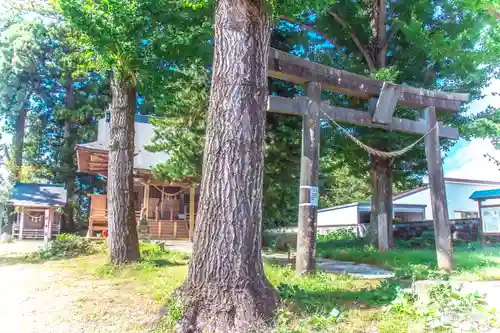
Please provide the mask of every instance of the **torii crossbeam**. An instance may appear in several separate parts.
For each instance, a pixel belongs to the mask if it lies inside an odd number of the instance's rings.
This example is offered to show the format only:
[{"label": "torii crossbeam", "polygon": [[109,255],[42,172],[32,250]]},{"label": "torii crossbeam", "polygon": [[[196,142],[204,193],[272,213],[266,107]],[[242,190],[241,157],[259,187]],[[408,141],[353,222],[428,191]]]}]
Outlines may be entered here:
[{"label": "torii crossbeam", "polygon": [[[296,270],[298,274],[306,274],[314,269],[315,244],[318,202],[319,135],[322,112],[335,121],[421,135],[428,133],[430,129],[436,128],[425,137],[425,147],[428,166],[438,262],[438,267],[450,272],[452,268],[451,255],[452,251],[451,236],[442,165],[439,138],[458,139],[458,129],[437,124],[436,110],[457,111],[469,100],[469,94],[440,92],[394,84],[365,77],[305,60],[275,49],[270,49],[268,63],[268,76],[305,85],[305,97],[289,98],[269,96],[267,111],[303,116],[298,229],[298,236]],[[320,94],[323,89],[351,96],[356,96],[373,102],[373,110],[365,111],[333,106],[321,101]],[[405,107],[421,108],[423,117],[418,121],[393,117],[394,110],[398,104]],[[388,250],[388,217],[378,215],[378,237],[379,249],[383,251]]]}]

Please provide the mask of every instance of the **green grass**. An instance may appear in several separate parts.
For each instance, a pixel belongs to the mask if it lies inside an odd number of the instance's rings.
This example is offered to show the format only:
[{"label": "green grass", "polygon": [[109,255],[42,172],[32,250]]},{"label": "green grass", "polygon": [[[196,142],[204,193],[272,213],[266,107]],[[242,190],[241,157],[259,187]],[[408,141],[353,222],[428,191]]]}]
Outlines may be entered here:
[{"label": "green grass", "polygon": [[[378,252],[375,248],[357,243],[344,243],[339,247],[337,243],[330,241],[318,241],[317,256],[338,260],[350,261],[358,263],[362,263],[373,264],[393,270],[399,278],[404,278],[426,279],[441,278],[445,277],[437,270],[436,253],[434,248],[412,249],[394,249],[384,253]],[[471,244],[454,247],[454,261],[455,269],[451,278],[455,279],[478,280],[493,280],[500,279],[500,248],[488,248],[483,251],[480,244]]]},{"label": "green grass", "polygon": [[[412,316],[386,312],[384,306],[389,304],[395,297],[397,284],[370,280],[357,280],[344,275],[327,274],[320,272],[308,277],[297,277],[290,266],[280,266],[265,263],[266,275],[271,283],[276,287],[281,299],[277,322],[277,333],[336,332],[348,332],[357,333],[374,331],[382,333],[406,333],[413,320]],[[176,321],[182,313],[182,307],[171,296],[172,292],[181,285],[187,274],[187,255],[179,252],[159,250],[153,245],[142,245],[141,249],[144,259],[139,263],[119,267],[106,264],[104,255],[77,258],[74,262],[80,273],[92,279],[110,279],[117,285],[126,286],[127,290],[135,290],[150,297],[157,304],[163,305],[168,309],[168,313],[155,332],[158,333],[173,332]],[[164,263],[158,266],[158,262]]]},{"label": "green grass", "polygon": [[[388,333],[426,332],[422,319],[411,313],[388,311],[386,306],[401,294],[398,281],[381,281],[355,279],[345,275],[338,275],[319,272],[307,277],[297,277],[291,267],[265,263],[266,276],[279,293],[280,305],[278,312],[276,333],[332,332],[363,333],[369,332]],[[106,289],[108,298],[119,300],[118,296],[124,293],[133,298],[126,301],[140,304],[145,301],[156,311],[163,307],[167,313],[154,332],[158,333],[173,332],[176,321],[182,313],[182,306],[172,296],[172,292],[181,286],[187,275],[188,254],[165,250],[154,244],[141,244],[142,262],[121,266],[108,265],[105,253],[79,256],[74,258],[44,261],[43,265],[55,269],[71,269],[78,281],[94,280],[108,283],[114,287]],[[408,271],[429,275],[436,274],[435,267],[434,251],[430,249],[412,250],[396,250],[381,254],[369,247],[354,246],[344,243],[342,247],[332,247],[332,242],[318,242],[318,254],[338,259],[376,264],[395,269],[400,276],[408,276]],[[457,275],[462,276],[469,274],[475,277],[494,277],[500,266],[498,250],[484,251],[474,251],[470,248],[461,247],[456,250]]]},{"label": "green grass", "polygon": [[[391,333],[425,332],[425,320],[410,312],[398,311],[388,311],[386,307],[401,295],[401,289],[397,281],[384,281],[355,279],[346,275],[338,275],[319,272],[307,277],[298,277],[290,266],[280,266],[266,262],[265,267],[266,276],[276,289],[280,299],[276,325],[276,333],[346,332],[351,333],[364,333],[368,332]],[[106,285],[106,299],[116,300],[106,306],[116,307],[125,304],[129,307],[145,306],[155,313],[163,308],[165,315],[153,332],[158,333],[174,332],[175,324],[182,314],[182,306],[171,294],[180,287],[187,275],[188,256],[182,253],[160,249],[158,245],[150,244],[141,244],[142,261],[138,263],[120,266],[108,265],[105,253],[78,256],[74,258],[44,261],[43,265],[52,269],[71,269],[77,281],[94,281],[90,285]],[[353,248],[342,255],[354,256],[363,257],[365,261],[376,260],[376,252],[366,248]],[[393,251],[393,255],[385,254],[385,264],[400,265],[409,250]],[[105,315],[109,313],[107,320],[113,320],[112,310],[103,310],[104,314],[92,312],[92,307],[83,305],[99,301],[98,297],[89,301],[82,300],[82,311],[91,311],[90,315]],[[413,259],[423,260],[427,257],[426,250],[421,250],[420,254],[412,254]],[[462,259],[464,264],[475,265],[476,257]],[[139,324],[131,316],[130,324]],[[118,297],[125,294],[128,298]]]}]

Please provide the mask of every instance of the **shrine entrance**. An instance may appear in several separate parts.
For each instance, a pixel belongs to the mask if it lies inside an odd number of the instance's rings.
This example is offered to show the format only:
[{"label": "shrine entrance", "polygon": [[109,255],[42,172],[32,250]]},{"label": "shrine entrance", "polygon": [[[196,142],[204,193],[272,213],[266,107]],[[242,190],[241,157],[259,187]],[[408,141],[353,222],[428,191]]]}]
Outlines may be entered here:
[{"label": "shrine entrance", "polygon": [[[468,94],[442,92],[404,86],[373,79],[314,63],[271,48],[268,60],[268,76],[305,86],[305,96],[298,96],[292,99],[275,96],[269,96],[267,111],[302,116],[302,140],[299,203],[296,270],[299,275],[313,271],[315,264],[316,230],[318,203],[318,184],[320,124],[322,120],[330,121],[352,140],[371,155],[389,158],[396,158],[403,155],[423,140],[427,159],[434,222],[438,267],[448,272],[452,270],[452,247],[439,138],[458,139],[458,129],[445,126],[437,121],[436,110],[456,112],[470,99]],[[371,148],[368,143],[364,143],[358,140],[338,123],[345,123],[419,135],[413,144],[394,152],[384,152]],[[368,110],[357,110],[343,107],[331,106],[321,100],[321,90],[327,90],[349,96],[354,96],[368,101]],[[392,219],[392,212],[387,212],[381,207],[377,209],[378,239],[378,249],[385,252],[389,247],[389,219]],[[397,105],[421,110],[421,120],[414,120],[393,117]]]}]

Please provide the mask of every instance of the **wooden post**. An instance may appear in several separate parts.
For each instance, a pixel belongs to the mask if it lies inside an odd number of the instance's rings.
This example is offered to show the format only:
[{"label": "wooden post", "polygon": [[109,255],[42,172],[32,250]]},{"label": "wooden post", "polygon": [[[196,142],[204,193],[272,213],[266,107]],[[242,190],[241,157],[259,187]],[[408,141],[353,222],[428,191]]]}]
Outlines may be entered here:
[{"label": "wooden post", "polygon": [[49,242],[52,238],[53,225],[55,221],[55,208],[53,207],[52,206],[49,210]]},{"label": "wooden post", "polygon": [[20,211],[17,213],[20,214],[19,221],[20,226],[19,229],[19,234],[18,239],[21,240],[23,239],[24,225],[25,216],[24,209],[23,207],[20,207]]},{"label": "wooden post", "polygon": [[176,238],[177,234],[177,222],[178,221],[174,220],[173,230],[174,238]]},{"label": "wooden post", "polygon": [[194,236],[195,220],[195,201],[196,189],[196,185],[191,185],[190,189],[190,193],[189,214],[189,239],[192,243],[193,241]]},{"label": "wooden post", "polygon": [[[378,241],[378,249],[380,252],[384,252],[388,251],[389,247],[388,233],[389,231],[388,224],[388,220],[390,217],[389,218],[388,213],[385,209],[381,212],[380,210],[378,216],[377,214],[378,224],[377,222],[378,230],[378,235],[377,233]],[[383,204],[384,206],[385,204],[385,199]]]},{"label": "wooden post", "polygon": [[52,227],[52,219],[51,221],[52,213],[52,208],[48,208],[50,209],[46,209],[44,213],[44,241],[45,245],[49,245],[48,244],[51,239]]},{"label": "wooden post", "polygon": [[93,236],[92,231],[92,217],[89,217],[88,223],[87,238],[91,237]]},{"label": "wooden post", "polygon": [[446,196],[440,147],[439,138],[439,129],[436,125],[437,122],[435,108],[429,107],[423,110],[424,119],[427,121],[428,129],[435,128],[430,134],[425,137],[425,149],[427,160],[433,215],[438,268],[447,272],[451,272],[453,268],[452,255],[452,249],[451,234]]},{"label": "wooden post", "polygon": [[185,193],[183,192],[182,191],[179,195],[179,215],[181,210],[182,210],[185,218],[186,214],[186,211],[184,210],[185,204],[184,206],[184,201]]},{"label": "wooden post", "polygon": [[297,245],[296,264],[296,273],[300,275],[310,273],[315,269],[316,237],[317,209],[319,193],[318,188],[319,144],[320,130],[321,85],[316,82],[306,82],[305,89],[307,100],[300,106],[305,108],[303,117],[301,159],[299,205]]},{"label": "wooden post", "polygon": [[144,199],[145,215],[147,221],[149,218],[149,205],[150,187],[149,180],[148,180],[144,188]]},{"label": "wooden post", "polygon": [[484,234],[483,231],[483,224],[482,211],[481,213],[482,207],[482,203],[481,205],[482,200],[478,200],[478,206],[480,223],[478,229],[478,238],[480,237],[483,250],[484,248],[486,243],[486,239]]}]

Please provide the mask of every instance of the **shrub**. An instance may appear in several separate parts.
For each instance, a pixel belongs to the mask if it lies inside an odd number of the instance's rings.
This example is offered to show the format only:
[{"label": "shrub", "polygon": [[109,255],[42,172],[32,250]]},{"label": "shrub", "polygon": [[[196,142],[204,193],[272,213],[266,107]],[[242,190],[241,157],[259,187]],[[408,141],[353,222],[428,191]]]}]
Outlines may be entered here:
[{"label": "shrub", "polygon": [[183,265],[187,264],[190,256],[186,253],[164,249],[159,243],[151,242],[153,243],[145,243],[141,242],[140,244],[141,264],[145,267],[153,267],[168,266]]},{"label": "shrub", "polygon": [[356,234],[349,230],[345,229],[340,229],[329,233],[325,235],[318,235],[318,240],[323,241],[332,241],[330,240],[339,241],[353,241],[358,240],[358,236]]},{"label": "shrub", "polygon": [[92,241],[84,237],[68,234],[59,234],[54,241],[50,242],[47,248],[41,249],[36,253],[36,256],[42,259],[61,258],[69,258],[84,255],[88,255],[103,251],[105,247],[103,242]]},{"label": "shrub", "polygon": [[320,253],[324,250],[326,250],[338,247],[344,248],[351,247],[359,247],[364,244],[364,240],[351,231],[346,229],[341,229],[331,232],[325,235],[317,235],[317,246]]},{"label": "shrub", "polygon": [[435,246],[435,239],[434,232],[432,231],[424,231],[420,236],[412,238],[408,240],[400,240],[396,241],[396,247],[401,248],[434,248]]},{"label": "shrub", "polygon": [[263,246],[267,247],[270,250],[274,252],[285,252],[294,251],[296,247],[297,239],[297,234],[294,232],[276,232],[264,231],[263,238]]}]

